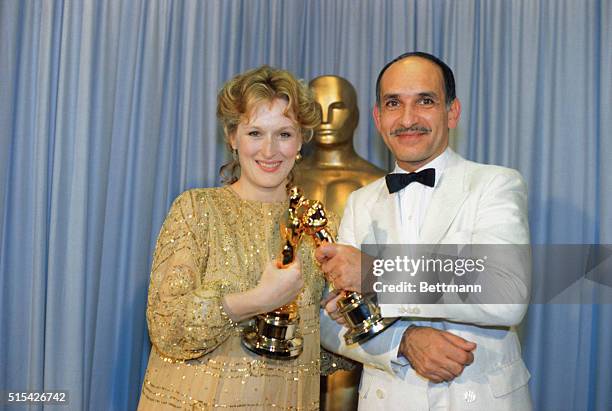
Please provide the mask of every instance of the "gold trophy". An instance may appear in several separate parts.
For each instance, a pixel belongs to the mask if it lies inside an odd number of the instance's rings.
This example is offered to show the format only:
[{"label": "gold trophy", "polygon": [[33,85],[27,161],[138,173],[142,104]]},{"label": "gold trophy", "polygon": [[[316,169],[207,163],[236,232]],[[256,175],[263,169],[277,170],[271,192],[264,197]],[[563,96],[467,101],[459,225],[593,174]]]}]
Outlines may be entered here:
[{"label": "gold trophy", "polygon": [[[397,320],[397,318],[382,318],[380,311],[380,307],[376,304],[375,295],[369,296],[364,296],[358,292],[340,291],[344,295],[337,303],[339,311],[347,323],[349,329],[343,336],[347,345],[365,341],[377,335]],[[317,246],[326,241],[331,243],[335,242],[334,236],[330,234],[326,227],[328,221],[322,204],[318,201],[313,201],[304,215],[303,221],[304,231],[313,237]]]},{"label": "gold trophy", "polygon": [[[278,359],[291,359],[300,355],[303,350],[303,339],[298,329],[299,317],[297,297],[294,301],[265,314],[260,314],[255,317],[254,323],[243,331],[242,340],[243,345],[251,351],[266,357]],[[282,269],[293,262],[303,233],[300,210],[307,202],[297,187],[293,187],[290,191],[289,204],[285,220],[281,222],[281,234],[283,238],[283,245],[280,256],[277,260],[277,266]]]},{"label": "gold trophy", "polygon": [[[266,357],[278,359],[293,359],[303,352],[303,339],[298,329],[299,315],[297,299],[292,302],[267,313],[257,315],[252,325],[244,329],[242,340],[243,345],[253,352]],[[281,224],[281,232],[284,242],[277,264],[279,268],[285,267],[293,262],[302,236],[304,232],[313,237],[317,247],[325,241],[335,243],[334,237],[326,227],[328,222],[324,208],[319,201],[309,201],[304,198],[299,188],[294,187],[290,190],[289,205],[286,217]],[[363,297],[360,293],[341,291],[345,295],[337,302],[340,312],[347,322],[349,329],[344,336],[346,343],[351,344],[372,338],[398,319],[392,318],[382,318],[378,307],[372,298]]]}]

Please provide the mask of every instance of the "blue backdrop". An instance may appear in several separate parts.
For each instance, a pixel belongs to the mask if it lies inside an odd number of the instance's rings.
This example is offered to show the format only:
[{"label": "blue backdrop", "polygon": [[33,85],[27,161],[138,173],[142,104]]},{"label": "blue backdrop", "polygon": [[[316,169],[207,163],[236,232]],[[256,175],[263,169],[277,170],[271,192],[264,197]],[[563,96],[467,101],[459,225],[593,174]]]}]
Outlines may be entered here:
[{"label": "blue backdrop", "polygon": [[[454,68],[464,113],[452,145],[468,159],[519,168],[529,183],[532,238],[535,243],[612,243],[612,47],[612,6],[609,0],[572,0],[252,1],[1,0],[0,5],[0,362],[0,390],[70,389],[71,410],[134,410],[149,350],[144,313],[151,255],[157,233],[171,200],[185,188],[217,185],[217,171],[226,156],[215,117],[216,93],[223,82],[237,73],[264,63],[289,69],[306,80],[325,73],[345,76],[358,89],[361,120],[355,140],[358,153],[385,169],[392,162],[370,119],[376,74],[386,61],[407,50],[431,51]],[[522,328],[525,357],[532,375],[531,390],[538,410],[612,410],[612,305],[533,305]]]}]

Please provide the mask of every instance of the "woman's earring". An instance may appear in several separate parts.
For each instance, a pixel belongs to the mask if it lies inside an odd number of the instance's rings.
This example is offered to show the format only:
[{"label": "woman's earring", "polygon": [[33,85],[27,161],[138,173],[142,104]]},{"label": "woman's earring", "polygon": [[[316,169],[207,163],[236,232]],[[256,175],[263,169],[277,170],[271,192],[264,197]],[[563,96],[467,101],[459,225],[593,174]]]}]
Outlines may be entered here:
[{"label": "woman's earring", "polygon": [[296,156],[295,161],[298,162],[302,160],[302,157],[301,152],[298,152]]}]

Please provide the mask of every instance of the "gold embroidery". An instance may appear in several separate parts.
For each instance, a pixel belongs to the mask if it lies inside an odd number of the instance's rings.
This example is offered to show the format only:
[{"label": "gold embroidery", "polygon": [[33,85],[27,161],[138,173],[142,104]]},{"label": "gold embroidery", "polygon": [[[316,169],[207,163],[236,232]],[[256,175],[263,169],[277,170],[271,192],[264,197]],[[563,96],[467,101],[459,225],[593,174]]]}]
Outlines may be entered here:
[{"label": "gold embroidery", "polygon": [[264,203],[242,200],[229,187],[209,189],[196,189],[185,192],[176,199],[161,229],[153,262],[148,298],[147,317],[153,348],[143,386],[140,409],[166,408],[201,409],[244,408],[249,409],[318,410],[319,380],[319,303],[324,281],[314,258],[314,244],[310,240],[303,241],[299,253],[305,285],[299,300],[300,328],[305,340],[305,351],[298,359],[286,361],[257,357],[243,349],[240,343],[241,324],[234,323],[223,310],[221,299],[226,294],[250,289],[257,284],[264,266],[280,249],[279,221],[287,203]]}]

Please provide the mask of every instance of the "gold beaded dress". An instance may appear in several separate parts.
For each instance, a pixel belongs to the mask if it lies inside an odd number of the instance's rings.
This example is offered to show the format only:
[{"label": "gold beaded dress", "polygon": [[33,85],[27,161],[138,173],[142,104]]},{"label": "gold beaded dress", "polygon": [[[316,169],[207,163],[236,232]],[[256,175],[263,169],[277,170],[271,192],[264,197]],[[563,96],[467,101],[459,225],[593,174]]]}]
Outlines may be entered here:
[{"label": "gold beaded dress", "polygon": [[299,297],[300,330],[304,338],[304,351],[298,358],[289,360],[268,359],[252,353],[241,346],[241,324],[234,324],[222,309],[221,299],[225,294],[246,291],[257,284],[266,263],[276,257],[281,247],[279,222],[289,202],[265,203],[241,199],[229,186],[219,188],[195,189],[184,192],[174,201],[159,235],[154,256],[148,296],[147,318],[152,348],[140,398],[138,410],[179,409],[199,410],[220,409],[279,410],[319,410],[319,307],[324,281],[314,258],[314,242],[305,236],[298,250],[305,286]]}]

